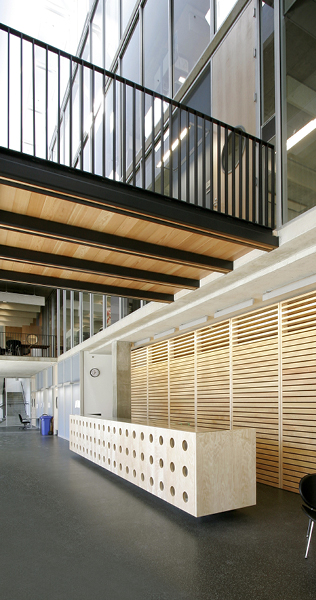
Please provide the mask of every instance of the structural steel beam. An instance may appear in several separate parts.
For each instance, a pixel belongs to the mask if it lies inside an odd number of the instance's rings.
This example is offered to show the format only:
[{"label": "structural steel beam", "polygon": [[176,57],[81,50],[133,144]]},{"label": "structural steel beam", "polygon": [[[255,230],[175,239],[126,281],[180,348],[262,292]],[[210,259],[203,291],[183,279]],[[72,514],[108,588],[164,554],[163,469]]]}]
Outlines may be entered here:
[{"label": "structural steel beam", "polygon": [[278,246],[278,238],[273,235],[271,229],[260,225],[164,196],[155,192],[138,188],[121,182],[115,181],[31,156],[1,147],[0,152],[0,180],[8,185],[63,199],[78,204],[83,204],[113,212],[157,223],[227,241],[265,250],[271,250]]},{"label": "structural steel beam", "polygon": [[0,245],[0,259],[17,261],[26,264],[41,265],[39,266],[64,269],[91,274],[118,278],[130,281],[139,281],[190,289],[197,289],[199,286],[199,280],[192,279],[154,272],[137,269],[129,268],[93,261],[60,255],[18,248],[4,245]]},{"label": "structural steel beam", "polygon": [[221,259],[158,245],[88,229],[47,220],[6,211],[0,210],[0,228],[7,229],[22,233],[43,237],[53,238],[59,241],[63,241],[95,247],[111,251],[124,253],[172,263],[190,266],[212,271],[216,271],[226,273],[233,269],[233,262]]},{"label": "structural steel beam", "polygon": [[123,297],[135,298],[139,299],[169,303],[174,302],[174,295],[157,292],[153,292],[124,287],[114,286],[109,286],[87,282],[81,282],[68,279],[44,276],[35,274],[25,273],[17,271],[0,270],[0,280],[27,284],[59,289],[64,289],[109,295]]}]

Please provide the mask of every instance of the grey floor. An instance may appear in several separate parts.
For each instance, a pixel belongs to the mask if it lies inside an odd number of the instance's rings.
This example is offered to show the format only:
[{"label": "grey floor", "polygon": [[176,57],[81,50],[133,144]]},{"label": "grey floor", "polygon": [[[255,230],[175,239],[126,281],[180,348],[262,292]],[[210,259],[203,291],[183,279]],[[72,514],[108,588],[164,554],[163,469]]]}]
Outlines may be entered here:
[{"label": "grey floor", "polygon": [[181,600],[304,600],[316,598],[316,529],[312,539],[309,559],[304,559],[307,520],[300,508],[301,503],[298,495],[262,485],[258,486],[257,506],[196,520],[70,452],[66,441],[52,436],[41,436],[38,431],[2,430],[0,435],[0,597],[4,600]]}]

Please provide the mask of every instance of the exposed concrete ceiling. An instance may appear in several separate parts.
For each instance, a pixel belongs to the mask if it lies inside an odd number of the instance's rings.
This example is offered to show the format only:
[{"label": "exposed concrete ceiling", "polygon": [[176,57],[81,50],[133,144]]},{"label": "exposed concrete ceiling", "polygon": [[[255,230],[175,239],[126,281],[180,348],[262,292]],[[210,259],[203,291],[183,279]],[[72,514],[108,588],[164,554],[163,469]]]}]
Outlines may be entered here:
[{"label": "exposed concrete ceiling", "polygon": [[43,296],[20,294],[19,293],[5,292],[0,291],[0,326],[18,327],[18,328],[31,325],[41,311],[41,307],[45,305],[45,299]]},{"label": "exposed concrete ceiling", "polygon": [[0,378],[30,377],[43,370],[51,366],[58,361],[56,359],[51,359],[36,357],[38,358],[34,358],[24,357],[21,361],[21,357],[1,356],[0,359]]}]

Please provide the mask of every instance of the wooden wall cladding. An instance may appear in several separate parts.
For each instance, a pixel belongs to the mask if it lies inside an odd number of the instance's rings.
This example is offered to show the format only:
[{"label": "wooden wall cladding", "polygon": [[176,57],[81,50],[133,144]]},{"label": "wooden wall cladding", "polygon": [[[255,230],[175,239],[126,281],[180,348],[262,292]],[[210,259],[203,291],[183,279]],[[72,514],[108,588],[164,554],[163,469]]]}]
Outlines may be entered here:
[{"label": "wooden wall cladding", "polygon": [[283,303],[282,308],[282,386],[283,390],[282,413],[282,431],[283,475],[282,479],[284,488],[296,491],[301,477],[316,470],[316,330],[316,294],[310,295]]},{"label": "wooden wall cladding", "polygon": [[316,291],[290,300],[212,325],[158,344],[132,351],[132,418],[146,417],[150,420],[162,419],[172,424],[197,426],[201,429],[221,429],[245,427],[255,428],[257,433],[257,481],[297,492],[300,478],[307,473],[316,472]]}]

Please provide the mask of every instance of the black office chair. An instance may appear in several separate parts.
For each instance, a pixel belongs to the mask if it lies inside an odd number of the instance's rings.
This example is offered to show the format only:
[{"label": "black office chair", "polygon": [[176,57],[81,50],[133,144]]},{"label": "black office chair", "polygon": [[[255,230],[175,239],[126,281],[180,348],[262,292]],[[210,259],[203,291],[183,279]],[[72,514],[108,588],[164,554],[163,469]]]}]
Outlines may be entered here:
[{"label": "black office chair", "polygon": [[19,418],[22,425],[24,426],[19,429],[26,429],[28,424],[29,426],[31,422],[27,417],[25,417],[23,418],[21,414],[19,414]]},{"label": "black office chair", "polygon": [[305,556],[307,559],[312,534],[315,520],[316,522],[316,473],[312,474],[305,475],[300,481],[299,486],[299,492],[305,504],[306,505],[302,505],[302,509],[309,519],[307,533],[306,537],[308,538]]},{"label": "black office chair", "polygon": [[6,345],[7,353],[11,355],[21,355],[21,342],[20,340],[10,339],[8,341],[7,339]]}]

